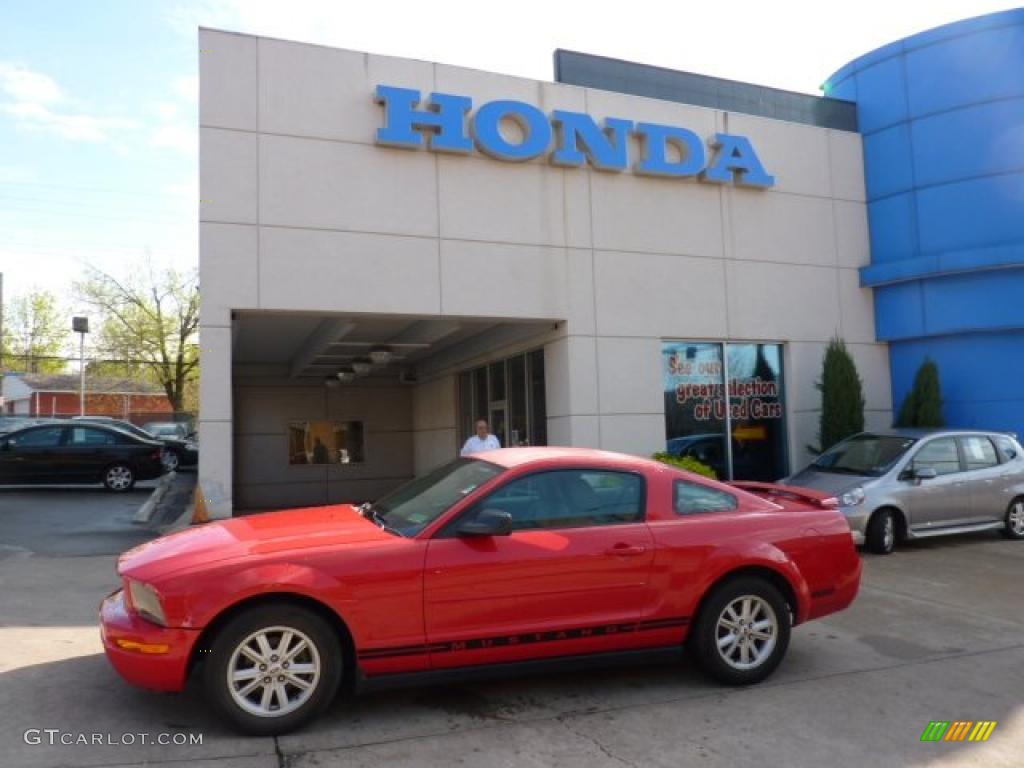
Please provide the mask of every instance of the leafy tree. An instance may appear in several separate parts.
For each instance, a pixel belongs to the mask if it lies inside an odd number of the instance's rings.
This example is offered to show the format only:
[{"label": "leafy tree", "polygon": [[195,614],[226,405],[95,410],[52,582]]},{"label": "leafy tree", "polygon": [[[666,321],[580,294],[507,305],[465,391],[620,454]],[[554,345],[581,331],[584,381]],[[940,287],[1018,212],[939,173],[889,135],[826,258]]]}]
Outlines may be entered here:
[{"label": "leafy tree", "polygon": [[822,394],[822,405],[819,424],[819,448],[807,446],[812,453],[822,453],[840,441],[864,429],[864,401],[862,381],[843,340],[836,336],[828,343],[823,360],[821,379],[816,383],[816,387]]},{"label": "leafy tree", "polygon": [[29,293],[14,299],[6,309],[4,318],[3,353],[5,367],[9,370],[17,370],[27,373],[61,373],[66,366],[63,357],[70,330],[69,321],[61,311],[56,298],[50,291],[35,290]]},{"label": "leafy tree", "polygon": [[941,427],[945,425],[942,409],[942,402],[938,366],[933,360],[927,357],[917,371],[912,389],[903,401],[896,423],[899,427]]},{"label": "leafy tree", "polygon": [[194,270],[183,274],[171,268],[156,274],[148,262],[145,269],[136,270],[128,279],[120,279],[91,267],[86,279],[75,284],[79,298],[100,314],[97,349],[103,357],[117,362],[100,364],[92,370],[103,373],[150,376],[162,386],[175,411],[183,410],[187,393],[198,374],[198,343],[199,303],[197,276]]}]

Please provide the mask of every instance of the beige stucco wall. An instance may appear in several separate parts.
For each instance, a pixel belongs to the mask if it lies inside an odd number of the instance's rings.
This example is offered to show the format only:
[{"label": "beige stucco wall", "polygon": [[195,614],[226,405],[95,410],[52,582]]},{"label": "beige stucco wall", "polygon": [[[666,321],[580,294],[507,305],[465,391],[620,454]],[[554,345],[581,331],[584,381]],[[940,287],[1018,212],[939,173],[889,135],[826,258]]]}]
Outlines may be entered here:
[{"label": "beige stucco wall", "polygon": [[[553,83],[532,81],[444,65],[213,31],[200,30],[200,256],[202,289],[201,482],[214,514],[230,514],[232,469],[231,308],[543,319],[560,322],[545,338],[549,441],[649,454],[665,441],[659,347],[662,338],[784,341],[791,463],[803,461],[805,444],[814,442],[819,397],[813,387],[825,342],[837,332],[849,343],[865,382],[869,427],[887,423],[891,414],[887,349],[875,342],[871,292],[859,286],[856,268],[869,262],[860,135]],[[778,185],[766,191],[553,166],[542,159],[520,164],[500,162],[481,155],[457,156],[379,147],[373,141],[383,115],[372,94],[378,83],[471,96],[476,104],[499,98],[525,101],[549,112],[556,108],[685,126],[704,136],[722,130],[747,135]],[[456,446],[452,371],[441,371],[417,386],[411,397],[412,467],[424,470]]]}]

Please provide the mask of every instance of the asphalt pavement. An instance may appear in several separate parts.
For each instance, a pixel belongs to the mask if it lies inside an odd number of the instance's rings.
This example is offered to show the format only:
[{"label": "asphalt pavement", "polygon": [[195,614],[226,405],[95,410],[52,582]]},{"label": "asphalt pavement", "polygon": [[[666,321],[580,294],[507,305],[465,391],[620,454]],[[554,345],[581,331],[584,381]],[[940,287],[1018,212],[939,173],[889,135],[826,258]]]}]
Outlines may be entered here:
[{"label": "asphalt pavement", "polygon": [[[80,501],[43,491],[29,499],[0,492],[0,543],[19,542],[0,563],[0,761],[1,768],[51,768],[57,766],[160,766],[164,768],[308,768],[330,766],[559,766],[589,768],[632,766],[814,766],[1019,766],[1024,745],[1024,544],[985,534],[915,543],[888,557],[866,556],[862,593],[849,611],[796,628],[787,658],[769,682],[747,689],[725,689],[703,679],[688,661],[394,691],[338,700],[323,718],[299,733],[275,739],[239,737],[220,726],[195,685],[182,695],[147,693],[121,682],[102,655],[96,622],[98,600],[116,586],[114,550],[146,534],[125,526],[130,498],[80,494]],[[997,721],[989,741],[921,743],[922,733],[932,720]]]}]

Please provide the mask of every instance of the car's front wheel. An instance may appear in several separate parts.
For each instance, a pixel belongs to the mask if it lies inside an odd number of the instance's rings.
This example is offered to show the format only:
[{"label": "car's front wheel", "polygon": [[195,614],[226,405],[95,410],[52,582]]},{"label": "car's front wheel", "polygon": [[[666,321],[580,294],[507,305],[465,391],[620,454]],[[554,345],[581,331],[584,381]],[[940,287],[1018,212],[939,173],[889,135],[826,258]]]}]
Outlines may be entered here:
[{"label": "car's front wheel", "polygon": [[789,643],[791,624],[789,607],[777,588],[765,579],[746,577],[729,581],[716,588],[706,601],[692,631],[690,646],[702,671],[721,682],[732,685],[745,685],[760,682],[769,676],[782,660]]},{"label": "car's front wheel", "polygon": [[218,633],[205,651],[204,686],[208,697],[231,724],[244,733],[263,736],[282,734],[298,728],[318,715],[331,702],[341,680],[343,664],[343,651],[335,630],[319,615],[302,607],[288,604],[271,604],[252,608],[231,619]]},{"label": "car's front wheel", "polygon": [[124,492],[130,490],[134,486],[135,480],[135,476],[131,467],[125,464],[114,464],[107,468],[104,473],[103,480],[104,485],[107,490],[115,492]]},{"label": "car's front wheel", "polygon": [[1024,538],[1024,497],[1018,497],[1010,504],[1006,514],[1005,525],[1003,532],[1007,538],[1019,540]]},{"label": "car's front wheel", "polygon": [[181,460],[179,453],[173,450],[169,450],[165,452],[163,459],[163,463],[167,471],[170,472],[176,471],[180,466]]},{"label": "car's front wheel", "polygon": [[896,520],[894,512],[888,509],[883,509],[874,513],[868,525],[865,540],[867,550],[875,554],[889,554],[894,551],[897,535]]}]

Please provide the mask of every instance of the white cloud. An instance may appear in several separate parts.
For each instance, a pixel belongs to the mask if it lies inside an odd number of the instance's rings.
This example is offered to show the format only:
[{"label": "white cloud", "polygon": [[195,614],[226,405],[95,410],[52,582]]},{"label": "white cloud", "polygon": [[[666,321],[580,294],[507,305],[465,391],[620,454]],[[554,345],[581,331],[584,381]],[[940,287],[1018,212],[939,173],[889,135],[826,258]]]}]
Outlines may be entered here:
[{"label": "white cloud", "polygon": [[175,79],[172,85],[172,90],[177,96],[186,101],[194,104],[198,102],[199,92],[199,80],[197,75],[181,77]]},{"label": "white cloud", "polygon": [[4,62],[0,62],[0,89],[9,97],[18,102],[26,102],[40,104],[58,102],[65,99],[65,94],[56,82],[48,75],[30,70],[22,66]]},{"label": "white cloud", "polygon": [[136,128],[136,122],[124,118],[93,115],[72,110],[68,97],[54,79],[43,73],[28,69],[22,65],[0,62],[0,89],[9,101],[0,101],[0,111],[14,118],[16,124],[25,129],[46,132],[66,139],[90,142],[101,142],[112,141],[117,133]]},{"label": "white cloud", "polygon": [[198,134],[196,126],[191,122],[180,120],[166,121],[158,126],[154,132],[151,139],[152,146],[174,149],[184,154],[193,155],[197,153]]}]

